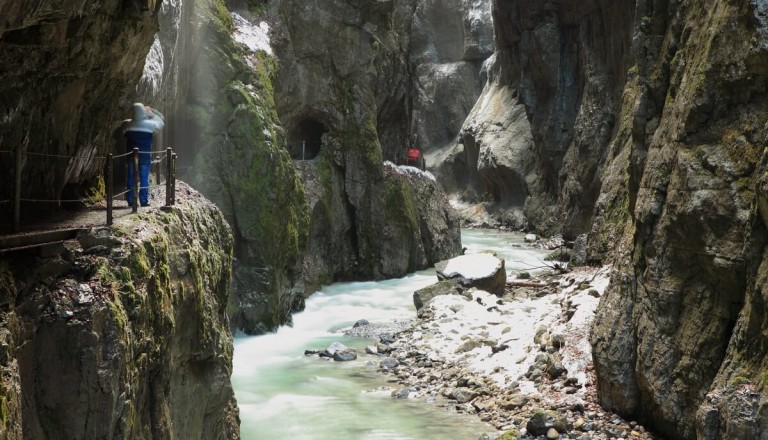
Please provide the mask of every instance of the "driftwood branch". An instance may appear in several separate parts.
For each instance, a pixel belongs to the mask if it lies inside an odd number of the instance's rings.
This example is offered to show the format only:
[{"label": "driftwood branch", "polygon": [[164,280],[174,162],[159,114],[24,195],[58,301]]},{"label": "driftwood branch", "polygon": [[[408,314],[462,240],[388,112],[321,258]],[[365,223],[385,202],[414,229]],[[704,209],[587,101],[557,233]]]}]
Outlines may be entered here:
[{"label": "driftwood branch", "polygon": [[536,288],[545,287],[549,284],[536,282],[534,281],[512,280],[507,280],[506,285],[513,287],[532,287]]},{"label": "driftwood branch", "polygon": [[551,263],[540,261],[541,265],[539,266],[534,266],[525,262],[517,262],[526,265],[528,270],[549,269],[557,273],[561,274],[570,272],[567,262],[559,262]]}]

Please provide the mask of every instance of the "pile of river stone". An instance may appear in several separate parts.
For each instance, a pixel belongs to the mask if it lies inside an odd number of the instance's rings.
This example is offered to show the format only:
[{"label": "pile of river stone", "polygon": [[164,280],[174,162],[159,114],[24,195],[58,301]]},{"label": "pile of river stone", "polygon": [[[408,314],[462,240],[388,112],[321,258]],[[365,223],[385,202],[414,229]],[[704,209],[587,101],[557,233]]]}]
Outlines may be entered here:
[{"label": "pile of river stone", "polygon": [[[485,375],[473,374],[460,359],[476,347],[460,345],[455,357],[440,357],[432,350],[425,336],[438,330],[437,322],[443,317],[426,311],[434,296],[449,294],[468,297],[466,301],[472,301],[474,285],[478,281],[487,287],[496,287],[497,271],[505,269],[503,264],[490,263],[488,272],[473,267],[470,277],[467,273],[451,273],[451,268],[472,266],[462,259],[461,264],[437,264],[439,283],[416,293],[414,299],[420,321],[412,327],[393,334],[382,335],[377,344],[366,349],[367,353],[380,357],[377,368],[380,372],[392,376],[397,385],[391,392],[394,399],[423,398],[428,402],[451,407],[460,412],[475,415],[498,430],[491,434],[483,434],[480,439],[569,439],[592,440],[625,439],[650,439],[655,438],[636,422],[627,421],[601,408],[597,402],[594,373],[591,366],[579,375],[569,373],[561,361],[566,338],[542,326],[535,332],[531,347],[538,352],[526,371],[514,381],[514,376],[502,383]],[[495,343],[490,350],[495,353],[506,348]],[[569,320],[568,307],[563,307],[562,313],[565,320]],[[552,285],[556,280],[550,277],[543,285]],[[496,367],[494,373],[503,372],[504,365]],[[515,296],[512,292],[506,291],[505,297]],[[570,285],[566,282],[555,282],[559,285]]]},{"label": "pile of river stone", "polygon": [[[538,392],[532,395],[522,393],[517,382],[502,388],[489,378],[473,374],[456,363],[432,357],[425,351],[409,342],[415,340],[413,335],[427,329],[427,325],[423,324],[416,328],[396,334],[394,342],[387,344],[381,341],[375,346],[368,347],[367,352],[381,356],[378,371],[395,377],[399,386],[391,391],[394,398],[422,398],[429,402],[451,407],[459,412],[473,414],[498,429],[498,433],[484,434],[479,439],[569,439],[592,440],[625,439],[653,439],[654,437],[635,422],[629,422],[602,409],[596,402],[593,377],[582,383],[570,376],[551,351],[558,346],[549,344],[523,376],[535,384]],[[573,396],[577,389],[586,387],[583,399]]]}]

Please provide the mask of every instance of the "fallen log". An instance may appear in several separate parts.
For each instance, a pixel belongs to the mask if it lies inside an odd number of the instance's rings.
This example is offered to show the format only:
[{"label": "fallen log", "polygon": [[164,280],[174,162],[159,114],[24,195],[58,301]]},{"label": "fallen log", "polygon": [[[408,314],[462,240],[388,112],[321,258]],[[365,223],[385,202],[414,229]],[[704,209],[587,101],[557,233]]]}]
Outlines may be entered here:
[{"label": "fallen log", "polygon": [[549,285],[546,283],[541,283],[533,281],[511,280],[507,280],[505,285],[512,287],[531,287],[535,288],[546,287]]}]

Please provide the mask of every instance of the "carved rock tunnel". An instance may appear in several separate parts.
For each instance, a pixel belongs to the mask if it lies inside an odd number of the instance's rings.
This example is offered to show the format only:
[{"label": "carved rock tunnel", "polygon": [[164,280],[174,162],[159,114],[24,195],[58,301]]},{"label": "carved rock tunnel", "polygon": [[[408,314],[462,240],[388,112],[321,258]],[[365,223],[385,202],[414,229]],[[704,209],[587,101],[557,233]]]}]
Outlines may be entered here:
[{"label": "carved rock tunnel", "polygon": [[322,135],[328,132],[328,128],[322,123],[310,117],[305,117],[298,122],[293,129],[289,131],[288,142],[288,146],[292,159],[311,160],[315,158],[320,152],[322,140]]}]

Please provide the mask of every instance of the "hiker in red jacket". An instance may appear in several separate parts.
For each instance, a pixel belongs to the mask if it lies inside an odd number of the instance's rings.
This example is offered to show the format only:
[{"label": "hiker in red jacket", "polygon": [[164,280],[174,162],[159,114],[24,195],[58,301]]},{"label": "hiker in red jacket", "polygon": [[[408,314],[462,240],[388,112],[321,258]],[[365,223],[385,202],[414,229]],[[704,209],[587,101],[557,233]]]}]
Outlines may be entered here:
[{"label": "hiker in red jacket", "polygon": [[413,146],[407,150],[406,155],[406,159],[405,164],[407,165],[416,167],[422,170],[426,169],[425,168],[425,162],[423,157],[419,149]]}]

